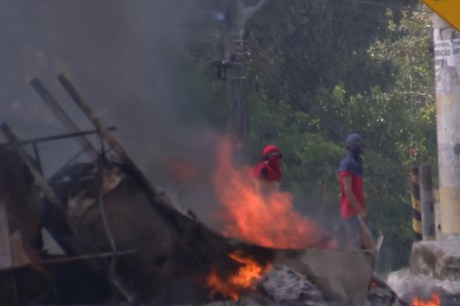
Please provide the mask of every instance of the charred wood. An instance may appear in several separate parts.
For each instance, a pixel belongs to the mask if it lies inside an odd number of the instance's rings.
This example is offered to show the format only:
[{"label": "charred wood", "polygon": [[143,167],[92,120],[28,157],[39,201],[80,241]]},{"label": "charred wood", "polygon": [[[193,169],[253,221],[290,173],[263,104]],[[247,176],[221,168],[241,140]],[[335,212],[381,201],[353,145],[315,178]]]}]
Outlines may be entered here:
[{"label": "charred wood", "polygon": [[[57,117],[70,132],[77,133],[81,133],[78,127],[57,102],[47,89],[43,85],[37,78],[36,78],[31,81],[32,88],[33,87],[41,97],[53,111]],[[79,135],[76,139],[83,149],[85,149],[88,154],[92,160],[96,160],[98,156],[97,152],[93,145],[82,135]]]}]

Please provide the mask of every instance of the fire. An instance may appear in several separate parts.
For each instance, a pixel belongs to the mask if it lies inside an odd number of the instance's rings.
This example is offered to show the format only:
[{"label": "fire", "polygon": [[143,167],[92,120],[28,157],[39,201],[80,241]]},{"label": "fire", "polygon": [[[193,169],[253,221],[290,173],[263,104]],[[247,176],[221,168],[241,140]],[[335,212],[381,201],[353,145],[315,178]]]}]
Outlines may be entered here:
[{"label": "fire", "polygon": [[224,221],[223,230],[224,235],[236,238],[266,247],[281,248],[294,248],[299,249],[315,245],[325,240],[328,235],[311,220],[295,211],[292,204],[293,198],[289,192],[272,191],[268,194],[261,191],[261,185],[252,178],[250,167],[237,167],[232,158],[232,145],[228,138],[223,138],[218,149],[218,163],[217,170],[213,178],[214,190],[218,199],[224,207],[224,211],[220,214],[220,218]]},{"label": "fire", "polygon": [[252,259],[235,252],[229,255],[230,258],[241,265],[237,272],[229,277],[228,279],[224,279],[219,276],[215,267],[212,268],[207,280],[207,285],[212,288],[211,298],[213,298],[216,293],[220,293],[224,296],[229,297],[235,301],[239,300],[240,294],[245,291],[254,290],[257,282],[270,267],[270,265],[263,266]]},{"label": "fire", "polygon": [[195,178],[198,171],[198,166],[196,165],[177,158],[176,159],[172,158],[165,158],[163,161],[164,171],[171,179],[180,184],[186,184]]},{"label": "fire", "polygon": [[434,293],[431,297],[430,300],[426,301],[422,299],[415,297],[413,298],[412,302],[412,306],[440,306],[441,304],[441,299],[439,295]]}]

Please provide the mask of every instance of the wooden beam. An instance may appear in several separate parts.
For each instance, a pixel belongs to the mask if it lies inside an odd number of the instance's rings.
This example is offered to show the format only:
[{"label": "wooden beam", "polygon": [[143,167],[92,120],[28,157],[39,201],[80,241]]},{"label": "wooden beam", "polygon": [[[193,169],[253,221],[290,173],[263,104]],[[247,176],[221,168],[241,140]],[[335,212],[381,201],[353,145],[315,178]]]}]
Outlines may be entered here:
[{"label": "wooden beam", "polygon": [[[81,227],[79,223],[68,215],[62,203],[40,173],[37,167],[31,158],[27,154],[23,147],[19,143],[16,137],[7,124],[1,124],[1,129],[5,137],[31,172],[36,182],[45,194],[51,204],[73,233],[75,238],[75,243],[73,246],[79,254],[101,253],[101,250],[97,246],[93,244],[92,239],[87,235],[85,230]],[[134,299],[131,293],[117,276],[110,278],[110,280],[114,286],[128,301],[132,301]],[[100,273],[103,272],[107,274],[109,270],[109,264],[107,260],[101,259],[93,259],[88,262],[95,271]]]},{"label": "wooden beam", "polygon": [[[34,144],[51,141],[59,140],[87,135],[96,134],[99,132],[95,130],[90,130],[92,131],[83,131],[75,133],[70,133],[58,135],[43,137],[26,140],[20,141],[18,141],[19,144],[24,145],[30,144]],[[5,144],[0,144],[0,148],[11,146],[9,143],[3,143]],[[110,127],[106,130],[112,131],[116,131],[116,127]]]},{"label": "wooden beam", "polygon": [[129,251],[115,252],[108,252],[93,254],[89,254],[73,256],[67,257],[69,256],[64,256],[60,258],[50,259],[41,261],[24,263],[24,264],[14,266],[14,267],[6,269],[0,268],[0,272],[7,270],[20,269],[25,267],[42,266],[58,264],[71,262],[86,261],[99,258],[109,258],[125,256],[134,254],[139,253],[139,250],[127,250]]},{"label": "wooden beam", "polygon": [[177,221],[175,218],[176,210],[168,203],[164,201],[163,195],[156,190],[150,183],[150,182],[140,169],[136,165],[121,145],[111,134],[92,110],[88,103],[85,102],[72,84],[65,76],[61,74],[57,78],[72,98],[77,105],[93,124],[103,138],[110,146],[127,168],[132,176],[142,188],[148,198],[151,205],[161,213],[163,217],[171,223],[171,225],[175,227],[177,231],[184,234],[182,226]]},{"label": "wooden beam", "polygon": [[6,208],[6,204],[4,198],[3,186],[2,181],[2,175],[0,172],[0,270],[12,268],[12,260],[10,240],[7,211]]},{"label": "wooden beam", "polygon": [[68,79],[62,74],[56,77],[69,94],[77,105],[93,124],[96,129],[98,130],[101,135],[109,144],[120,159],[123,162],[129,167],[131,171],[149,194],[153,198],[158,194],[148,180],[127,153],[121,145],[110,133],[93,111],[89,105],[89,104],[84,101],[78,92]]},{"label": "wooden beam", "polygon": [[1,129],[5,137],[27,167],[33,176],[35,180],[46,196],[51,204],[65,221],[75,236],[80,240],[86,240],[86,245],[85,249],[88,251],[100,251],[91,242],[89,238],[85,239],[85,234],[82,230],[79,224],[68,215],[63,204],[56,195],[43,176],[41,175],[39,170],[33,161],[28,155],[23,147],[19,143],[16,137],[7,124],[1,124]]},{"label": "wooden beam", "polygon": [[[81,132],[78,127],[73,121],[70,117],[65,111],[58,103],[50,93],[36,77],[30,83],[35,90],[51,109],[57,117],[68,130],[73,133],[79,133]],[[76,137],[77,141],[86,152],[93,161],[97,160],[98,156],[98,152],[88,139],[82,135]]]}]

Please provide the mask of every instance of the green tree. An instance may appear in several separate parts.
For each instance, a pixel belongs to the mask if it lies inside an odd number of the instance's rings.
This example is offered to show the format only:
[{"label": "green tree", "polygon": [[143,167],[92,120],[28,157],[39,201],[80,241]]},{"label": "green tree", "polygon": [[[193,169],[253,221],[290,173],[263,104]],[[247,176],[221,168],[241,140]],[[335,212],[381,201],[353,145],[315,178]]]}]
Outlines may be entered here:
[{"label": "green tree", "polygon": [[[386,239],[383,252],[387,262],[385,269],[393,269],[407,264],[412,239],[407,177],[408,167],[423,160],[435,161],[435,127],[432,88],[431,29],[426,14],[410,7],[395,14],[395,3],[369,9],[355,1],[353,10],[338,10],[336,2],[294,1],[285,6],[274,0],[253,23],[251,45],[253,53],[249,61],[248,78],[250,83],[251,119],[251,140],[255,148],[274,141],[287,151],[285,187],[296,191],[321,190],[325,202],[337,201],[337,166],[343,151],[343,138],[349,132],[360,132],[366,141],[366,189],[370,215],[376,227],[384,232]],[[414,147],[419,154],[411,156],[407,153]],[[366,14],[372,14],[374,21],[366,21]],[[322,209],[338,209],[330,203]],[[365,23],[377,25],[364,27]],[[365,14],[356,14],[365,9]]]},{"label": "green tree", "polygon": [[[248,142],[254,161],[259,159],[261,148],[268,143],[276,143],[285,151],[283,188],[292,191],[300,200],[298,208],[310,213],[338,215],[338,193],[337,166],[345,150],[343,144],[345,135],[352,131],[363,135],[367,146],[365,155],[366,171],[365,180],[369,214],[376,228],[382,230],[386,237],[383,252],[386,263],[384,270],[394,269],[407,264],[412,240],[410,206],[408,194],[408,168],[423,161],[436,162],[435,107],[433,93],[433,71],[430,22],[426,13],[420,10],[416,0],[391,0],[383,2],[372,0],[295,0],[289,1],[269,0],[251,21],[248,28],[250,32],[248,44],[250,52],[246,68],[248,97],[250,104],[250,134]],[[209,20],[200,23],[195,20],[208,35],[206,55],[198,59],[198,65],[204,67],[215,51],[219,28]],[[209,117],[224,119],[225,107],[225,88],[212,81],[210,89],[214,98],[219,97],[220,107],[209,102],[203,104]],[[222,9],[224,0],[203,4],[210,11]],[[302,203],[302,195],[310,195],[310,203]],[[201,68],[200,73],[210,73],[208,69]]]}]

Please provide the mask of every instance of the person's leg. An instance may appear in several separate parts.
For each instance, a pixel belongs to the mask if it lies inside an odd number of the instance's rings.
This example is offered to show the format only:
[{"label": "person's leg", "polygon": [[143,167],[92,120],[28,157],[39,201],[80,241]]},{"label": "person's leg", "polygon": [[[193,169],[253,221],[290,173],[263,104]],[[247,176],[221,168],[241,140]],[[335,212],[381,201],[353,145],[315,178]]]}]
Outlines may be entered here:
[{"label": "person's leg", "polygon": [[358,250],[362,249],[363,245],[361,234],[361,230],[360,226],[359,221],[356,216],[354,216],[344,220],[347,234],[348,248],[351,249]]}]

